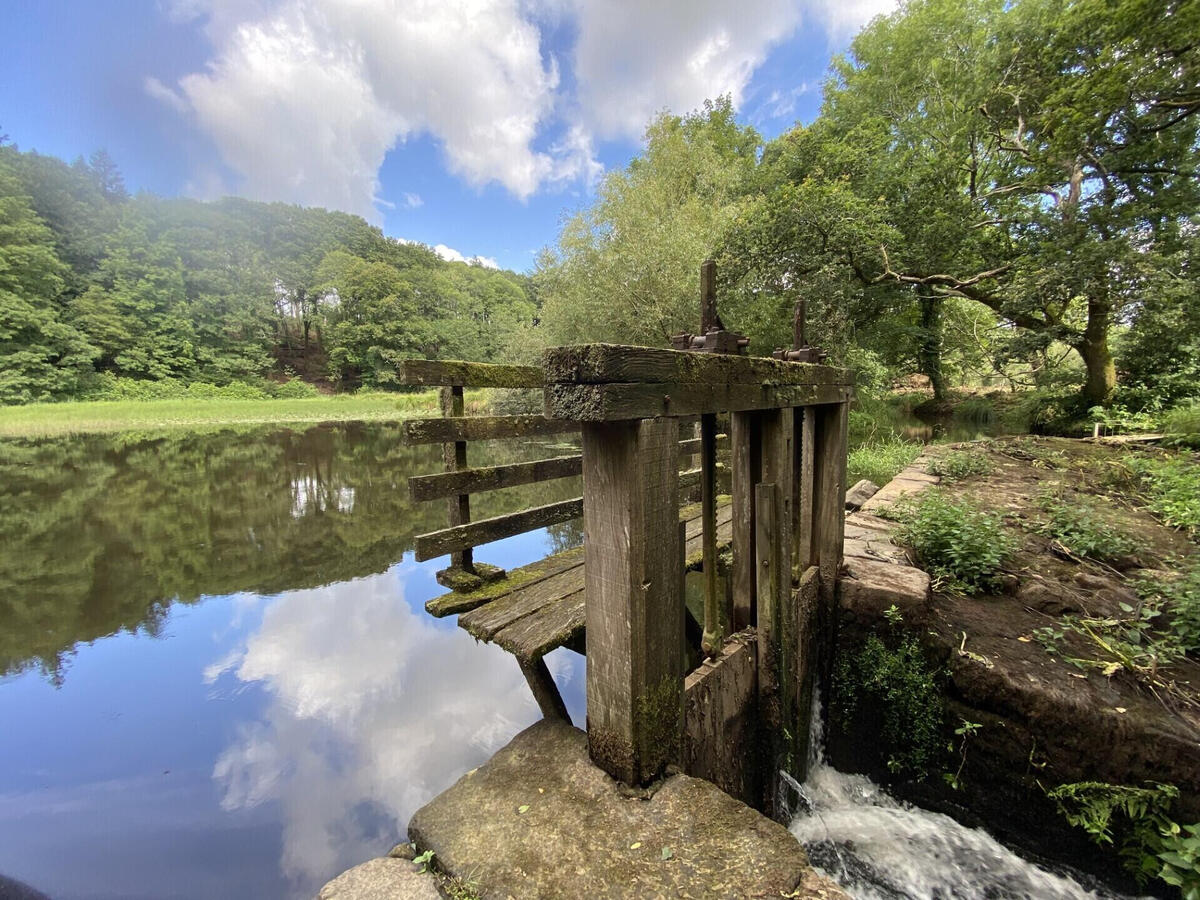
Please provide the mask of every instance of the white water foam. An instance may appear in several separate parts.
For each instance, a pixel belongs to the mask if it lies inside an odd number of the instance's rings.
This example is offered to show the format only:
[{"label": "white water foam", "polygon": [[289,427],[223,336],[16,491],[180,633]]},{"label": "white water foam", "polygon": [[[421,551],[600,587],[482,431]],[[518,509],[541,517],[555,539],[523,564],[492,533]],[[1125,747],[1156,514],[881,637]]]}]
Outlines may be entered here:
[{"label": "white water foam", "polygon": [[814,709],[813,758],[805,784],[786,779],[799,799],[790,829],[806,848],[814,865],[841,885],[856,900],[1017,900],[1123,900],[1121,896],[1077,873],[1053,872],[1018,856],[981,829],[965,827],[950,817],[897,801],[865,776],[842,774],[824,761],[819,709]]}]

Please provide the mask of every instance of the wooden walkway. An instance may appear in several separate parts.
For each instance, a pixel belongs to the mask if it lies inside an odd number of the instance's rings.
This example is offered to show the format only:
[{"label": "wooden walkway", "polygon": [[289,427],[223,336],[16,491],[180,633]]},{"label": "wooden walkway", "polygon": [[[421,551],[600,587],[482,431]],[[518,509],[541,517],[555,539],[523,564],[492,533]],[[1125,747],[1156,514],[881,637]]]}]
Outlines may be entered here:
[{"label": "wooden walkway", "polygon": [[[585,581],[583,548],[579,547],[545,558],[525,567],[513,570],[504,578],[471,592],[450,592],[428,601],[425,609],[437,618],[459,613],[458,624],[478,640],[495,643],[525,663],[534,662],[557,647],[566,646],[582,653],[585,624]],[[702,563],[702,520],[700,504],[692,504],[681,509],[680,519],[686,526],[686,562],[688,570],[699,570]],[[718,505],[717,522],[718,548],[729,548],[732,535],[732,506],[727,502]]]}]

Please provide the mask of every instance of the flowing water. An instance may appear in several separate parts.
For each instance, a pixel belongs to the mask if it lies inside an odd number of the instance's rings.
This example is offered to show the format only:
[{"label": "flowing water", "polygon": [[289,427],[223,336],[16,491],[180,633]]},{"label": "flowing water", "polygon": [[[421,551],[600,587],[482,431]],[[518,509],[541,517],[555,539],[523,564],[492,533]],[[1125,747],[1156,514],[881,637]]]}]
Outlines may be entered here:
[{"label": "flowing water", "polygon": [[1022,858],[981,829],[966,827],[948,816],[900,802],[865,776],[841,773],[828,764],[821,749],[820,710],[816,708],[809,775],[803,785],[792,782],[793,814],[790,829],[806,848],[812,862],[858,900],[1106,900],[1126,900],[1082,873],[1045,867]]},{"label": "flowing water", "polygon": [[[441,469],[440,447],[403,447],[395,425],[338,425],[305,429],[111,436],[0,443],[0,897],[8,876],[56,898],[310,898],[327,878],[392,846],[416,809],[539,717],[513,657],[424,612],[424,601],[442,591],[433,578],[444,559],[418,565],[411,555],[413,535],[446,525],[445,503],[410,503],[407,476]],[[578,528],[567,525],[498,542],[478,551],[481,559],[511,568],[579,541]],[[473,497],[478,518],[578,495],[578,478]],[[547,658],[573,715],[583,710],[583,658],[563,649]],[[562,453],[561,447],[472,445],[472,463],[481,464]]]}]

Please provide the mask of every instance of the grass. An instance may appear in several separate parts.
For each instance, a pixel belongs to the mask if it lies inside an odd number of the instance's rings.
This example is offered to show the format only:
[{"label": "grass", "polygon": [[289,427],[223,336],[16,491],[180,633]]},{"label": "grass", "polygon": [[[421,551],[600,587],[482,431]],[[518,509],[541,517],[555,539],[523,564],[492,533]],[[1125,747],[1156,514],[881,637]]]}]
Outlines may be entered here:
[{"label": "grass", "polygon": [[848,457],[848,484],[853,484],[859,480],[865,478],[880,486],[885,485],[916,458],[922,448],[921,444],[894,438],[864,445],[851,450]]},{"label": "grass", "polygon": [[130,430],[152,430],[224,425],[311,423],[330,421],[388,421],[435,414],[438,408],[437,394],[431,391],[418,394],[402,394],[375,392],[291,399],[180,399],[68,402],[0,407],[0,437],[45,437]]},{"label": "grass", "polygon": [[1123,460],[1128,469],[1138,476],[1147,497],[1147,506],[1165,524],[1171,527],[1185,530],[1194,538],[1200,538],[1200,463],[1193,454],[1185,451],[1174,457],[1166,458],[1130,454]]},{"label": "grass", "polygon": [[1109,563],[1138,553],[1146,549],[1141,542],[1104,519],[1096,505],[1088,500],[1078,496],[1068,499],[1052,492],[1044,492],[1038,496],[1038,505],[1049,517],[1035,528],[1039,533],[1052,537],[1074,554]]},{"label": "grass", "polygon": [[967,450],[957,450],[931,460],[927,467],[927,473],[953,480],[957,480],[975,475],[982,475],[989,474],[992,470],[992,465],[989,459],[982,451],[971,449]]}]

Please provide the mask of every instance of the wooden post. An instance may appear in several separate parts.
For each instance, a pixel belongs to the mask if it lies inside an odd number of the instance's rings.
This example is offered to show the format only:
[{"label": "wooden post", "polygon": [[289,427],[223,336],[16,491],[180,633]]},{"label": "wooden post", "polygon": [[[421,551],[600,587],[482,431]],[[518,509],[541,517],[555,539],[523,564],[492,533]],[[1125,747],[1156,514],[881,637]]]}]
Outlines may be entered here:
[{"label": "wooden post", "polygon": [[517,657],[518,663],[544,718],[549,719],[559,719],[569,722],[570,720],[565,704],[542,657],[531,660],[527,660]]},{"label": "wooden post", "polygon": [[781,581],[781,546],[777,530],[777,486],[772,483],[760,483],[755,486],[756,562],[755,569],[758,599],[757,637],[759,712],[763,736],[763,758],[767,769],[764,784],[763,808],[772,814],[777,794],[783,723],[780,692],[778,587]]},{"label": "wooden post", "polygon": [[814,496],[815,410],[812,406],[796,410],[795,415],[797,463],[795,469],[797,475],[794,494],[796,501],[796,529],[793,539],[793,556],[794,576],[807,570],[815,558],[814,542]]},{"label": "wooden post", "polygon": [[842,558],[844,533],[848,415],[848,403],[821,405],[811,410],[814,416],[814,458],[812,563],[819,567],[820,575],[819,601],[815,634],[818,646],[816,655],[821,679],[827,682],[832,673],[832,650],[835,637],[835,585]]},{"label": "wooden post", "polygon": [[759,482],[761,461],[759,420],[757,412],[733,412],[730,416],[732,503],[732,543],[733,569],[731,576],[733,599],[732,629],[738,632],[755,622],[757,580],[755,546],[755,485]]},{"label": "wooden post", "polygon": [[[462,417],[465,411],[464,398],[464,388],[460,386],[446,386],[439,389],[441,413],[443,417]],[[465,441],[456,441],[443,444],[444,471],[451,472],[467,468],[467,445]],[[470,522],[470,498],[468,494],[452,495],[448,500],[449,524],[452,527],[465,524]],[[468,548],[451,554],[451,568],[469,572],[473,571],[473,550]]]},{"label": "wooden post", "polygon": [[702,537],[703,570],[705,582],[704,630],[702,642],[702,651],[711,658],[720,654],[726,632],[723,596],[718,596],[716,516],[716,415],[711,413],[701,415],[701,459]]},{"label": "wooden post", "polygon": [[583,424],[585,568],[588,736],[591,758],[610,775],[628,784],[646,784],[678,759],[682,735],[684,599],[681,594],[683,555],[678,526],[678,424],[666,418]]}]

